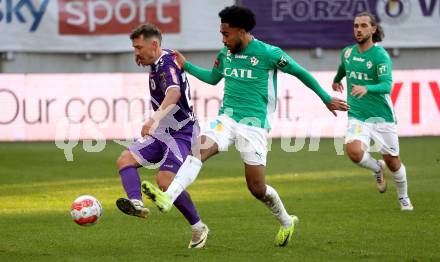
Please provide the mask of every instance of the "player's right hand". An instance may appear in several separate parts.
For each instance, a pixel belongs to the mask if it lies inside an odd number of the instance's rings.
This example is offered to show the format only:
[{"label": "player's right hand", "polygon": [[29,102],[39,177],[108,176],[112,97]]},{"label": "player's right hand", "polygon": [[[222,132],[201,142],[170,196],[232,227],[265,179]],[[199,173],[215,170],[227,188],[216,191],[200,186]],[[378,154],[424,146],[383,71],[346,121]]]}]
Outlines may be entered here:
[{"label": "player's right hand", "polygon": [[182,69],[186,61],[186,59],[179,51],[175,50],[173,50],[176,64],[177,64],[180,69]]},{"label": "player's right hand", "polygon": [[155,131],[157,127],[159,122],[152,118],[149,118],[144,124],[141,131],[141,137],[145,138],[148,137],[153,136],[154,132]]},{"label": "player's right hand", "polygon": [[327,108],[335,115],[333,116],[337,116],[336,111],[347,111],[349,110],[349,106],[346,101],[343,100],[336,97],[332,97],[332,100],[326,104]]},{"label": "player's right hand", "polygon": [[342,93],[344,89],[344,85],[343,87],[342,83],[338,82],[339,83],[333,83],[332,85],[332,89],[335,91]]}]

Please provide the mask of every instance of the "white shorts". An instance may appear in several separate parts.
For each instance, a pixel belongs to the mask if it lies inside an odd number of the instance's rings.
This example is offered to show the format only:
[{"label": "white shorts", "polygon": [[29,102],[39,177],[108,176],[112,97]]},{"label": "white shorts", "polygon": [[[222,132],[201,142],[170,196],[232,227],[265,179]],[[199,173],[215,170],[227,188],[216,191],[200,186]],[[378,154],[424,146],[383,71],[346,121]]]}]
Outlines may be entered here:
[{"label": "white shorts", "polygon": [[227,151],[230,145],[235,144],[237,149],[240,153],[242,160],[249,165],[266,165],[267,151],[268,153],[267,144],[267,140],[268,130],[261,128],[238,123],[225,114],[217,116],[214,120],[208,122],[204,129],[202,130],[200,135],[203,135],[208,137],[217,143],[219,151]]},{"label": "white shorts", "polygon": [[[397,125],[393,123],[373,123],[363,122],[354,118],[350,118],[348,122],[348,126],[345,141],[346,144],[354,141],[355,140],[359,140],[366,146],[368,151],[373,152],[378,152],[385,155],[399,156],[399,145],[397,131]],[[372,140],[374,144],[370,146]]]}]

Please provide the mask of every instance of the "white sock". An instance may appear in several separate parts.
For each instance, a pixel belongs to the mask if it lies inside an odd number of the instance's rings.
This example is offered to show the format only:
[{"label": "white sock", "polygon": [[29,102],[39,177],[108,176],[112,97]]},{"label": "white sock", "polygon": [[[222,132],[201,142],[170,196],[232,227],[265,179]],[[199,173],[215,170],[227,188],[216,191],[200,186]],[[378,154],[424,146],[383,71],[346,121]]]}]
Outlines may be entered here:
[{"label": "white sock", "polygon": [[369,169],[375,172],[379,172],[381,170],[381,166],[378,161],[372,157],[371,156],[367,151],[364,151],[364,153],[361,161],[358,163],[357,164],[362,167]]},{"label": "white sock", "polygon": [[191,225],[191,229],[194,230],[198,230],[202,229],[205,225],[200,219],[198,222],[193,225]]},{"label": "white sock", "polygon": [[188,156],[178,171],[174,179],[168,188],[166,192],[170,198],[172,204],[178,196],[191,184],[192,184],[198,175],[202,166],[202,162],[194,156]]},{"label": "white sock", "polygon": [[406,176],[406,169],[402,162],[400,169],[395,172],[392,172],[392,174],[394,181],[396,185],[396,189],[397,193],[399,199],[408,197],[407,181]]},{"label": "white sock", "polygon": [[278,194],[275,189],[268,185],[266,185],[266,193],[264,199],[261,201],[269,208],[271,212],[277,219],[282,226],[287,227],[291,226],[292,222],[292,219],[287,212]]}]

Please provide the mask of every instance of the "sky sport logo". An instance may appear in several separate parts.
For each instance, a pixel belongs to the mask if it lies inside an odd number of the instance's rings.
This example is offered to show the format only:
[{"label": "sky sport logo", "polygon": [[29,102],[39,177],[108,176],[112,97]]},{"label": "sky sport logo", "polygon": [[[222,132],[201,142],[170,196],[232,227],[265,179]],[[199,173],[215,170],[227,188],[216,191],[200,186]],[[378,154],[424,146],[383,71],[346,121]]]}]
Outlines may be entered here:
[{"label": "sky sport logo", "polygon": [[38,1],[24,0],[16,1],[8,0],[4,1],[0,0],[0,23],[13,24],[29,24],[29,32],[33,32],[37,31],[43,19],[49,4],[49,0],[42,0]]},{"label": "sky sport logo", "polygon": [[99,35],[126,34],[130,32],[133,28],[142,23],[150,22],[155,24],[161,29],[163,33],[180,33],[180,0],[78,0],[69,1],[63,0],[58,0],[59,16],[59,33],[62,35]]}]

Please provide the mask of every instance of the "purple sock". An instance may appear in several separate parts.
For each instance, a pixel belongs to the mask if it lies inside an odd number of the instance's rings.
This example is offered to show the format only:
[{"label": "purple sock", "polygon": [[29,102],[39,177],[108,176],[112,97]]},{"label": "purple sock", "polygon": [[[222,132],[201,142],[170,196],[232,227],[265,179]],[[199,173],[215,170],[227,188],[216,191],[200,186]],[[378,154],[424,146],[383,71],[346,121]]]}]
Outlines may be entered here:
[{"label": "purple sock", "polygon": [[119,175],[120,174],[123,186],[126,192],[129,199],[134,199],[141,200],[142,202],[141,186],[141,182],[137,171],[137,167],[135,166],[128,166],[119,170]]},{"label": "purple sock", "polygon": [[193,225],[200,221],[200,218],[196,210],[194,203],[193,203],[189,194],[187,191],[183,191],[176,199],[174,202],[175,207],[181,212],[190,224],[191,225]]}]

